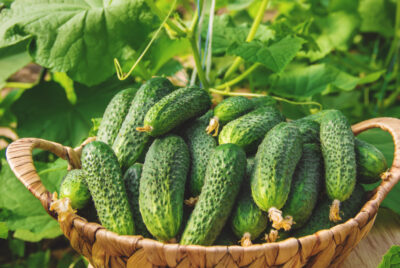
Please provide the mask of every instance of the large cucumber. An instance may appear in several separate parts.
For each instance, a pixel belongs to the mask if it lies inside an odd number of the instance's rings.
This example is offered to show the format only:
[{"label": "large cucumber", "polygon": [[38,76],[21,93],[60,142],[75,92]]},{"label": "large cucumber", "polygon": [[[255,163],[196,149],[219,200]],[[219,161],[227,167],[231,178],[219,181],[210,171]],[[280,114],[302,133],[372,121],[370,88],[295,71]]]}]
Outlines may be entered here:
[{"label": "large cucumber", "polygon": [[179,125],[189,119],[203,114],[211,107],[211,100],[209,95],[205,90],[198,87],[193,86],[191,87],[181,88],[169,94],[156,103],[146,114],[144,121],[144,126],[136,128],[139,131],[146,132],[152,136],[159,136],[166,133]]},{"label": "large cucumber", "polygon": [[99,141],[93,141],[83,148],[81,160],[82,162],[82,168],[86,174],[86,181],[96,208],[100,222],[106,228],[121,235],[130,235],[134,234],[134,224],[132,215],[128,201],[127,195],[118,160],[113,151],[107,144]]},{"label": "large cucumber", "polygon": [[219,131],[219,127],[222,126],[231,121],[248,112],[254,108],[253,102],[249,99],[242,96],[238,96],[234,97],[229,97],[225,99],[217,105],[214,109],[214,117],[211,119],[207,128],[207,133],[209,134],[215,131],[213,135],[217,136]]},{"label": "large cucumber", "polygon": [[320,142],[320,124],[317,122],[312,120],[304,119],[301,119],[291,122],[296,125],[299,129],[301,134],[303,143],[314,143],[319,144]]},{"label": "large cucumber", "polygon": [[75,209],[81,209],[85,207],[89,203],[91,196],[86,182],[85,177],[86,176],[84,171],[80,169],[76,169],[68,172],[64,177],[60,187],[60,198],[69,198],[71,202],[71,207]]},{"label": "large cucumber", "polygon": [[256,151],[257,147],[261,142],[268,131],[273,127],[284,120],[283,116],[275,107],[265,106],[267,107],[262,107],[248,113],[230,122],[222,128],[222,130],[219,136],[219,144],[233,143],[238,145],[243,148],[246,152],[250,153]]},{"label": "large cucumber", "polygon": [[311,215],[317,201],[322,178],[322,155],[318,144],[303,144],[303,153],[294,173],[290,192],[287,201],[282,209],[283,215],[288,215],[292,216],[295,223],[292,229],[297,229],[303,226]]},{"label": "large cucumber", "polygon": [[174,90],[173,86],[167,78],[156,77],[149,80],[140,87],[133,100],[128,113],[124,121],[112,147],[113,148],[121,166],[126,169],[135,163],[142,153],[143,150],[148,142],[150,137],[147,133],[143,133],[136,131],[136,128],[143,125],[144,118],[148,110],[159,100]]},{"label": "large cucumber", "polygon": [[209,161],[206,172],[205,182],[198,200],[182,236],[180,243],[187,245],[193,244],[196,245],[212,245],[225,224],[234,204],[244,176],[246,167],[246,159],[245,152],[239,146],[232,144],[224,144],[215,148]]},{"label": "large cucumber", "polygon": [[252,195],[255,202],[259,208],[269,213],[269,217],[273,223],[273,227],[277,229],[283,228],[289,230],[291,226],[290,222],[283,219],[279,210],[284,206],[289,194],[293,175],[295,168],[301,157],[302,153],[302,141],[300,131],[295,125],[282,122],[270,130],[262,142],[258,149],[255,160],[255,165],[252,173],[251,184]]},{"label": "large cucumber", "polygon": [[110,146],[112,146],[116,138],[124,120],[128,112],[133,99],[138,89],[136,88],[128,88],[116,94],[109,103],[103,115],[97,134],[97,140],[102,141]]},{"label": "large cucumber", "polygon": [[148,238],[151,236],[146,227],[141,216],[139,206],[139,194],[140,180],[142,172],[143,164],[139,163],[135,163],[135,164],[128,168],[123,177],[126,189],[128,200],[129,201],[135,224],[136,234],[138,234]]},{"label": "large cucumber", "polygon": [[139,198],[139,202],[140,210],[144,223],[151,234],[161,241],[169,241],[177,236],[182,220],[184,192],[186,179],[189,167],[189,154],[187,146],[181,137],[174,135],[169,135],[155,140],[150,147],[145,159],[140,183]]}]

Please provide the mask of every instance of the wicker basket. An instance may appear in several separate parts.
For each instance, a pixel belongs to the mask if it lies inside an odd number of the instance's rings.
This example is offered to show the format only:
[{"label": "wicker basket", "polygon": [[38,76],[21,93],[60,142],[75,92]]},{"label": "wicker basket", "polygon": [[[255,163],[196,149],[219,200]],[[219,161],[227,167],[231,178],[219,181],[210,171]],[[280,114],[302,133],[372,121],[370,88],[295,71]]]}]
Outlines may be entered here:
[{"label": "wicker basket", "polygon": [[362,122],[353,126],[353,131],[356,135],[365,130],[377,127],[389,132],[393,137],[395,148],[394,160],[388,176],[372,194],[371,198],[355,217],[328,230],[322,230],[314,234],[299,239],[291,238],[281,242],[260,244],[247,247],[235,246],[185,246],[177,244],[166,244],[139,236],[120,236],[95,223],[89,223],[83,218],[71,212],[62,213],[50,212],[53,195],[47,191],[41,182],[33,164],[32,155],[32,149],[37,148],[50,151],[69,162],[69,168],[79,168],[81,150],[88,140],[79,147],[74,149],[41,139],[25,138],[13,142],[7,149],[7,159],[16,176],[41,202],[48,213],[59,220],[61,228],[75,250],[86,257],[94,267],[188,267],[273,267],[277,266],[290,267],[338,267],[362,238],[366,236],[373,225],[379,206],[387,194],[400,179],[400,120],[393,118],[377,118]]}]

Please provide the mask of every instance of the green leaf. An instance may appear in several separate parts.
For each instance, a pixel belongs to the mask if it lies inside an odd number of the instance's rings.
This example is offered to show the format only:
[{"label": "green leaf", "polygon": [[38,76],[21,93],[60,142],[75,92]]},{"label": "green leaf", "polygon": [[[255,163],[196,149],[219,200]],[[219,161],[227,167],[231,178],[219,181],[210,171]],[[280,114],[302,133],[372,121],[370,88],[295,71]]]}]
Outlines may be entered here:
[{"label": "green leaf", "polygon": [[396,10],[395,5],[391,2],[387,0],[360,0],[359,7],[358,11],[361,17],[361,25],[360,30],[363,32],[371,32],[378,33],[382,35],[387,38],[393,36],[394,32],[395,10]]},{"label": "green leaf", "polygon": [[301,66],[287,71],[281,74],[271,76],[271,87],[270,91],[285,97],[304,98],[310,97],[328,90],[333,87],[348,91],[354,89],[358,82],[358,78],[352,76],[326,64],[318,64],[305,67]]},{"label": "green leaf", "polygon": [[76,95],[74,89],[74,82],[71,78],[70,79],[66,73],[59,72],[55,72],[54,74],[53,72],[53,80],[61,85],[65,90],[67,98],[71,103],[71,104],[75,104],[77,100],[76,97]]},{"label": "green leaf", "polygon": [[102,118],[93,118],[91,119],[92,123],[92,127],[89,132],[88,136],[91,137],[95,137],[97,134],[100,124],[101,124]]},{"label": "green leaf", "polygon": [[297,53],[301,48],[304,41],[301,38],[288,36],[277,42],[276,42],[269,46],[267,46],[261,42],[257,41],[247,42],[238,44],[234,44],[228,49],[228,53],[231,54],[242,57],[246,61],[255,63],[257,62],[262,64],[271,70],[275,72],[281,72],[286,66],[289,62],[293,60]]},{"label": "green leaf", "polygon": [[400,267],[400,246],[394,245],[386,252],[386,253],[383,257],[381,262],[378,267],[379,268],[393,268]]},{"label": "green leaf", "polygon": [[29,255],[26,262],[27,262],[27,268],[36,268],[49,267],[50,257],[50,251],[49,249],[45,251],[46,252],[40,251],[36,252]]},{"label": "green leaf", "polygon": [[368,74],[360,79],[358,83],[359,85],[372,83],[376,81],[383,76],[386,72],[386,70],[381,70],[379,71],[373,72]]},{"label": "green leaf", "polygon": [[31,58],[27,51],[27,42],[22,42],[14,46],[10,46],[0,49],[0,84],[5,82],[10,76],[30,62],[31,62]]},{"label": "green leaf", "polygon": [[[14,236],[27,241],[35,242],[45,238],[54,238],[62,234],[58,222],[48,215],[42,206],[39,200],[34,197],[29,191],[15,176],[4,159],[1,160],[2,167],[0,174],[0,185],[3,185],[0,189],[0,209],[7,213],[6,217],[2,217],[10,230],[15,231]],[[46,188],[51,192],[58,190],[60,184],[67,171],[67,161],[59,159],[53,163],[44,163],[36,162],[35,164],[42,181]]]},{"label": "green leaf", "polygon": [[146,41],[148,34],[158,26],[158,20],[148,6],[144,0],[117,0],[111,1],[93,0],[89,1],[73,0],[16,0],[9,10],[2,11],[0,17],[0,51],[9,46],[28,40],[30,41],[29,51],[36,62],[41,65],[54,71],[65,72],[74,80],[89,85],[94,85],[106,80],[115,72],[113,58],[122,58],[123,49],[128,46],[137,49]]},{"label": "green leaf", "polygon": [[6,222],[0,222],[0,239],[7,239],[8,235],[9,228],[8,230],[8,228]]},{"label": "green leaf", "polygon": [[92,125],[91,118],[102,117],[108,103],[117,92],[132,84],[130,81],[122,82],[115,79],[94,87],[89,88],[77,83],[74,85],[77,101],[74,105],[69,102],[66,96],[64,89],[58,84],[54,82],[44,82],[31,89],[25,91],[21,97],[12,105],[11,110],[16,116],[18,121],[18,127],[17,132],[20,137],[36,137],[58,142],[64,145],[71,146],[77,146],[86,138]]}]

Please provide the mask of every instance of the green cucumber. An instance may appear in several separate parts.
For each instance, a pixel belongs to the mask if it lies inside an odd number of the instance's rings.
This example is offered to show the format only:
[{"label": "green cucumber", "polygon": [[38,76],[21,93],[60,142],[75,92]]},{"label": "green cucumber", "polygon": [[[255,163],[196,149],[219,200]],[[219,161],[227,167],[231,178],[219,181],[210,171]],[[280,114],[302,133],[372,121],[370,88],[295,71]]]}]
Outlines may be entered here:
[{"label": "green cucumber", "polygon": [[128,113],[131,103],[138,89],[134,88],[128,88],[116,94],[109,103],[103,115],[97,134],[97,140],[102,141],[108,145],[112,146],[117,136],[120,129],[125,118]]},{"label": "green cucumber", "polygon": [[255,157],[253,156],[249,157],[247,159],[246,173],[246,177],[245,177],[247,182],[245,183],[248,183],[250,186],[250,181],[252,173],[253,167],[254,169],[255,161]]},{"label": "green cucumber", "polygon": [[206,112],[210,108],[211,104],[210,95],[205,90],[198,87],[193,86],[191,87],[181,88],[169,94],[156,103],[146,114],[144,121],[144,126],[136,128],[139,131],[146,132],[150,135],[156,137],[164,134],[183,123],[189,119],[200,115]]},{"label": "green cucumber", "polygon": [[290,215],[294,221],[293,229],[297,229],[303,226],[311,215],[317,201],[322,179],[322,164],[323,160],[319,145],[315,144],[303,144],[303,153],[294,173],[290,192],[287,201],[282,209],[283,215]]},{"label": "green cucumber", "polygon": [[325,185],[327,194],[331,200],[333,200],[330,217],[332,221],[336,221],[340,220],[339,209],[339,203],[349,198],[354,189],[356,182],[356,161],[354,140],[354,136],[346,117],[339,110],[331,110],[323,116],[320,125],[320,138],[322,153],[324,159],[325,173]]},{"label": "green cucumber", "polygon": [[[183,136],[188,146],[190,155],[191,163],[190,167],[189,180],[189,189],[192,197],[197,197],[200,193],[204,183],[205,174],[208,161],[211,155],[212,151],[217,145],[215,138],[207,134],[205,130],[207,126],[208,122],[202,116],[194,121],[191,125],[184,130]],[[212,117],[212,111],[207,113],[207,117]]]},{"label": "green cucumber", "polygon": [[235,119],[252,110],[254,106],[253,102],[249,99],[242,96],[237,96],[235,97],[229,97],[225,99],[217,105],[214,109],[214,117],[211,119],[207,128],[207,133],[209,134],[215,131],[214,136],[217,136],[219,131],[219,127],[224,125],[229,122]]},{"label": "green cucumber", "polygon": [[139,163],[135,163],[135,164],[128,168],[123,177],[126,189],[128,199],[132,212],[136,230],[136,234],[141,235],[148,238],[151,236],[146,227],[141,216],[139,206],[139,194],[140,180],[142,172],[143,164]]},{"label": "green cucumber", "polygon": [[260,209],[269,213],[269,217],[273,222],[273,227],[276,229],[284,228],[285,229],[290,229],[290,222],[284,221],[279,210],[283,207],[289,195],[293,174],[302,154],[302,141],[299,129],[293,124],[282,122],[269,131],[260,145],[257,152],[255,160],[255,165],[252,173],[251,184],[252,195],[255,202]]},{"label": "green cucumber", "polygon": [[341,207],[340,211],[342,219],[338,222],[334,223],[330,221],[329,216],[331,201],[328,199],[326,199],[317,205],[310,218],[306,224],[301,228],[295,231],[293,234],[296,237],[300,237],[312,234],[320,230],[328,229],[336,225],[336,224],[344,222],[353,217],[359,212],[361,208],[365,201],[365,192],[361,186],[357,184],[351,196],[345,201],[341,203]]},{"label": "green cucumber", "polygon": [[119,161],[122,168],[126,169],[132,165],[138,160],[150,138],[148,134],[136,131],[136,128],[142,125],[145,116],[148,110],[159,100],[174,90],[173,86],[167,78],[156,77],[149,80],[140,87],[134,98],[116,139],[112,147]]},{"label": "green cucumber", "polygon": [[75,209],[81,209],[85,207],[89,203],[91,196],[86,182],[85,177],[86,176],[84,171],[80,169],[76,169],[68,172],[63,179],[60,188],[60,198],[69,198],[71,203],[71,207]]},{"label": "green cucumber", "polygon": [[320,142],[320,124],[317,122],[312,120],[304,119],[301,119],[291,122],[296,125],[299,129],[301,134],[303,143],[315,143],[319,144]]},{"label": "green cucumber", "polygon": [[83,148],[81,160],[82,162],[82,168],[86,174],[86,181],[96,208],[100,222],[106,228],[121,235],[131,235],[135,233],[133,219],[128,200],[125,187],[118,160],[113,151],[107,144],[99,141],[93,141]]},{"label": "green cucumber", "polygon": [[195,245],[212,245],[226,222],[235,202],[236,197],[239,191],[245,173],[246,165],[246,159],[245,152],[239,146],[232,144],[223,144],[214,149],[208,164],[206,172],[205,182],[197,203],[190,217],[183,234],[180,243],[186,245],[194,244]]},{"label": "green cucumber", "polygon": [[174,135],[168,135],[164,137],[155,139],[146,155],[141,178],[139,192],[139,206],[143,221],[151,234],[158,239],[162,241],[169,241],[177,236],[182,220],[185,184],[189,166],[189,154],[187,146],[181,137]]},{"label": "green cucumber", "polygon": [[384,155],[373,145],[361,140],[356,138],[355,141],[355,151],[357,162],[357,182],[367,184],[378,182],[380,179],[380,175],[385,172],[388,168],[386,160]]},{"label": "green cucumber", "polygon": [[262,107],[248,113],[230,122],[223,127],[221,132],[219,135],[219,144],[224,144],[231,143],[236,144],[243,148],[246,152],[250,153],[256,151],[258,146],[261,142],[268,131],[276,125],[284,120],[283,115],[276,109],[274,107],[266,106],[267,107]]}]

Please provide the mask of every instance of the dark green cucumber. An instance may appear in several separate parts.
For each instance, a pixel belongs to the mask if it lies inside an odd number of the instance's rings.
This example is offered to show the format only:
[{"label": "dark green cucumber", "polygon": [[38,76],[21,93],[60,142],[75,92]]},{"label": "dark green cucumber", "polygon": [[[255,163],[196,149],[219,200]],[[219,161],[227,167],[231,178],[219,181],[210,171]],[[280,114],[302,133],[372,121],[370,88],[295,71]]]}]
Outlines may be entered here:
[{"label": "dark green cucumber", "polygon": [[315,121],[311,120],[304,119],[301,119],[291,122],[296,125],[299,129],[302,136],[303,143],[315,143],[319,144],[320,142],[320,124]]},{"label": "dark green cucumber", "polygon": [[[213,150],[217,145],[215,138],[207,134],[205,130],[209,121],[204,120],[204,116],[197,119],[188,127],[183,131],[183,136],[188,146],[190,155],[191,163],[190,167],[189,180],[189,189],[192,196],[195,197],[199,195],[203,186],[207,164]],[[208,118],[212,116],[212,112],[206,114]]]},{"label": "dark green cucumber", "polygon": [[367,184],[374,183],[380,180],[380,175],[386,171],[388,167],[385,157],[375,146],[366,142],[356,138],[355,141],[355,151],[357,162],[357,182]]},{"label": "dark green cucumber", "polygon": [[90,199],[90,193],[86,182],[85,177],[86,176],[84,171],[80,169],[76,169],[68,172],[64,177],[60,187],[60,198],[69,198],[71,202],[71,207],[75,209],[81,209],[85,207],[89,203]]},{"label": "dark green cucumber", "polygon": [[215,131],[214,137],[218,135],[219,127],[222,126],[231,121],[254,109],[254,105],[251,100],[242,96],[237,96],[235,97],[229,97],[225,99],[217,105],[214,109],[214,117],[210,120],[209,125],[207,128],[207,133],[209,134]]},{"label": "dark green cucumber", "polygon": [[273,227],[277,229],[284,228],[282,218],[277,215],[279,209],[283,207],[289,195],[293,174],[302,154],[302,141],[299,129],[293,124],[282,122],[269,131],[260,145],[257,152],[255,160],[255,165],[252,173],[251,184],[252,195],[255,202],[259,208],[269,213],[269,215],[273,222]]},{"label": "dark green cucumber", "polygon": [[264,96],[262,97],[256,97],[251,99],[251,100],[253,103],[255,108],[257,108],[267,106],[275,106],[277,103],[277,101],[273,98],[269,96]]},{"label": "dark green cucumber", "polygon": [[214,149],[208,164],[206,172],[205,182],[197,203],[192,213],[182,236],[180,243],[187,245],[191,244],[198,245],[212,245],[225,224],[235,202],[235,199],[239,191],[245,173],[246,165],[246,159],[245,152],[239,146],[232,144],[223,144]]},{"label": "dark green cucumber", "polygon": [[186,179],[189,167],[189,154],[187,146],[181,137],[173,135],[169,135],[164,137],[155,139],[146,155],[141,178],[139,192],[139,202],[140,210],[144,223],[151,234],[161,241],[168,241],[176,237],[182,221],[184,193]]},{"label": "dark green cucumber", "polygon": [[93,141],[83,148],[81,160],[82,162],[82,168],[86,174],[86,181],[96,208],[100,222],[106,228],[121,235],[130,235],[134,234],[134,224],[132,215],[128,201],[127,195],[118,160],[113,151],[107,144],[99,141]]},{"label": "dark green cucumber", "polygon": [[108,145],[112,146],[116,138],[125,118],[128,113],[130,106],[135,95],[138,89],[134,88],[129,88],[124,90],[123,90],[114,96],[108,105],[103,115],[97,134],[97,140],[102,141]]},{"label": "dark green cucumber", "polygon": [[338,206],[339,202],[344,201],[349,198],[354,189],[356,181],[356,161],[354,145],[354,136],[351,127],[346,118],[340,111],[335,110],[331,110],[324,115],[320,125],[320,137],[322,153],[324,159],[325,173],[325,181],[326,191],[330,199],[334,200],[331,211],[331,219],[335,221],[339,220],[338,213]]},{"label": "dark green cucumber", "polygon": [[140,180],[142,172],[143,164],[139,163],[135,163],[135,164],[128,168],[123,177],[126,189],[128,199],[132,212],[135,225],[136,233],[145,237],[149,238],[151,236],[146,227],[141,216],[139,206],[139,194]]},{"label": "dark green cucumber", "polygon": [[250,186],[250,181],[252,173],[253,167],[254,169],[255,161],[255,157],[253,156],[247,158],[246,175],[246,180],[244,181],[248,181],[245,183],[248,183]]},{"label": "dark green cucumber", "polygon": [[311,215],[317,201],[322,178],[322,164],[323,160],[319,145],[315,144],[303,144],[303,153],[294,173],[290,192],[287,201],[282,209],[283,215],[288,215],[292,216],[295,223],[292,229],[297,229],[303,226]]},{"label": "dark green cucumber", "polygon": [[149,80],[140,87],[133,100],[128,113],[124,121],[112,147],[122,167],[126,169],[135,163],[142,153],[142,152],[150,138],[148,134],[136,131],[136,128],[142,126],[144,118],[148,110],[159,100],[174,90],[173,86],[167,78],[156,77]]},{"label": "dark green cucumber", "polygon": [[211,104],[210,95],[205,90],[198,87],[193,86],[191,87],[181,88],[169,94],[156,103],[146,114],[144,121],[144,126],[136,129],[139,131],[144,131],[153,136],[159,136],[164,134],[183,123],[189,119],[203,114],[210,108]]},{"label": "dark green cucumber", "polygon": [[341,203],[340,211],[342,220],[336,223],[330,222],[329,216],[331,201],[328,199],[326,199],[317,205],[310,218],[306,224],[301,228],[297,230],[293,233],[295,237],[299,237],[309,235],[314,233],[320,230],[327,229],[331,228],[337,224],[344,222],[353,217],[359,212],[361,208],[365,201],[365,192],[361,186],[357,184],[351,196],[345,201]]},{"label": "dark green cucumber", "polygon": [[244,149],[248,153],[255,151],[267,132],[276,125],[284,120],[283,115],[276,109],[274,107],[266,106],[267,107],[262,107],[248,113],[230,122],[222,128],[222,130],[219,136],[219,144],[233,143],[238,145]]}]

